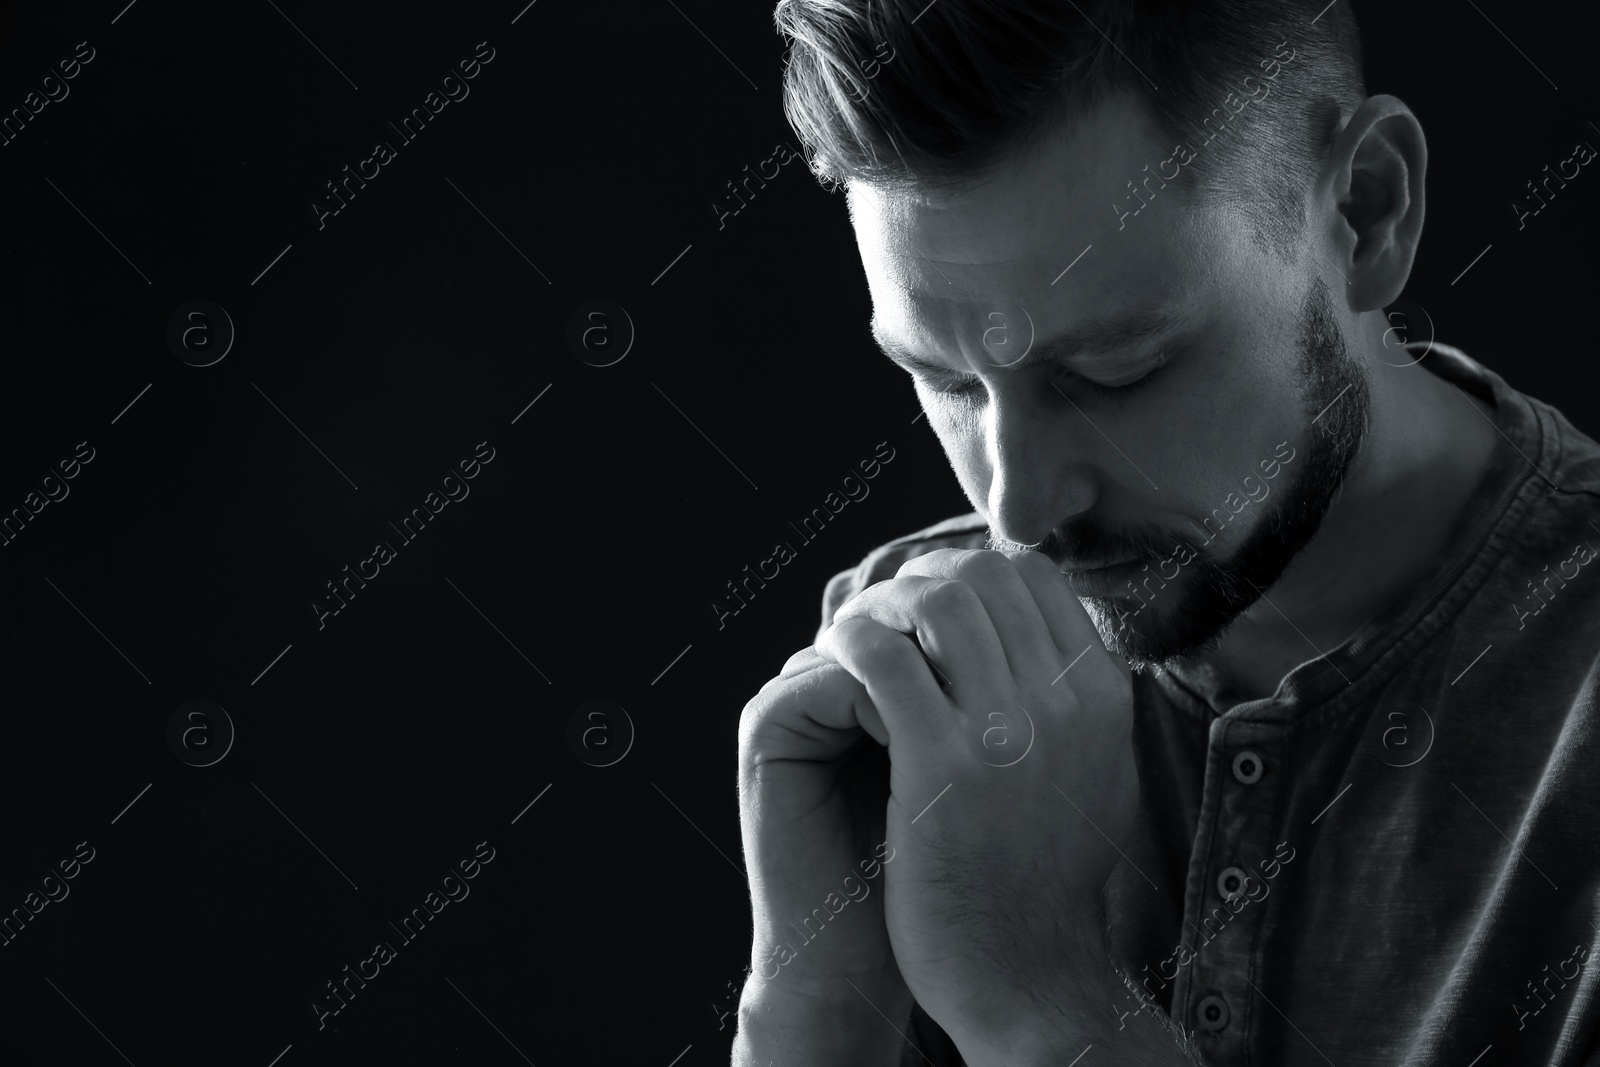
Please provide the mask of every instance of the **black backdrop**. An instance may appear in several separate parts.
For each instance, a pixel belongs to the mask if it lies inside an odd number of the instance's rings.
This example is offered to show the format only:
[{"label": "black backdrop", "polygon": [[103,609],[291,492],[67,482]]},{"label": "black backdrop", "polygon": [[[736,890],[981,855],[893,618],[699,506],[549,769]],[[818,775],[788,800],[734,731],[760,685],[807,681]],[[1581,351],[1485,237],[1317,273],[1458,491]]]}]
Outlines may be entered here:
[{"label": "black backdrop", "polygon": [[[102,1],[8,8],[0,38],[0,107],[10,111],[85,40],[94,57],[0,152],[7,335],[0,510],[39,508],[0,551],[0,595],[6,608],[0,914],[32,913],[0,950],[4,1060],[127,1063],[725,1063],[733,1030],[728,987],[748,958],[749,914],[737,818],[734,729],[743,703],[815,630],[822,581],[882,541],[967,508],[905,379],[871,348],[866,290],[843,206],[791,162],[721,225],[712,200],[792,138],[778,105],[781,50],[766,3],[715,6],[706,0],[364,5]],[[1398,93],[1430,132],[1429,223],[1408,296],[1454,342],[1594,435],[1600,428],[1585,314],[1600,180],[1584,171],[1519,232],[1509,200],[1581,139],[1600,146],[1591,58],[1579,5],[1360,5],[1371,90]],[[635,337],[619,363],[586,365],[567,342],[569,321],[591,299],[623,307]],[[811,544],[788,530],[882,441],[896,457]],[[494,57],[409,145],[388,130],[484,40]],[[782,539],[799,554],[719,631],[711,599]],[[494,455],[410,544],[391,529],[483,441]],[[321,227],[308,203],[383,138],[398,155]],[[308,1002],[384,939],[397,953],[321,1030]],[[397,555],[320,627],[311,602],[383,539]],[[391,928],[442,884],[456,895],[409,944]],[[572,716],[593,699],[626,709],[595,720],[588,748],[568,743]],[[208,301],[185,350],[166,337],[175,310]],[[40,481],[83,441],[93,456],[70,481]],[[169,743],[173,713],[195,699],[214,709]],[[627,325],[613,309],[591,342],[624,345]],[[192,367],[224,341],[220,306],[237,333],[223,360]],[[474,879],[439,881],[485,841]],[[70,881],[43,877],[93,849]]]}]

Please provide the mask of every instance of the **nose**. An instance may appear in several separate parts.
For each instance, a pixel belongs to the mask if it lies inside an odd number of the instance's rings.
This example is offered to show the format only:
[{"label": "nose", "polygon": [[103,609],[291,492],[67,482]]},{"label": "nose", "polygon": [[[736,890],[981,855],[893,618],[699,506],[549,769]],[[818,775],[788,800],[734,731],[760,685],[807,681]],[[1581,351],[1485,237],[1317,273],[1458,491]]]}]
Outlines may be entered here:
[{"label": "nose", "polygon": [[999,389],[984,414],[985,447],[989,478],[987,497],[991,530],[999,537],[1022,544],[1037,544],[1059,525],[1089,508],[1095,499],[1095,486],[1072,422],[1079,419],[1068,403],[1050,390],[1050,397],[1041,400],[1019,395],[1016,382],[1011,389]]}]

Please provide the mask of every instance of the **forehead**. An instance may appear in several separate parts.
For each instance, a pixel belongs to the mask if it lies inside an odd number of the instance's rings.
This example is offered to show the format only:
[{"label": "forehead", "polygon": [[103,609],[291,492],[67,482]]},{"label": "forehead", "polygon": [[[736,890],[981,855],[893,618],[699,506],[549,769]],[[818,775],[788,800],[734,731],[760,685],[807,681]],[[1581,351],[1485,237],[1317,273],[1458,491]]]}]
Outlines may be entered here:
[{"label": "forehead", "polygon": [[983,330],[990,312],[1026,308],[1042,330],[1054,332],[1081,321],[1182,300],[1203,278],[1206,266],[1225,253],[1229,235],[1213,212],[1200,209],[1159,173],[1174,174],[1173,152],[1131,96],[1116,96],[1054,129],[1023,161],[1002,164],[973,189],[952,195],[898,193],[855,183],[848,188],[851,217],[873,301],[875,332],[910,349],[943,350],[952,338]]}]

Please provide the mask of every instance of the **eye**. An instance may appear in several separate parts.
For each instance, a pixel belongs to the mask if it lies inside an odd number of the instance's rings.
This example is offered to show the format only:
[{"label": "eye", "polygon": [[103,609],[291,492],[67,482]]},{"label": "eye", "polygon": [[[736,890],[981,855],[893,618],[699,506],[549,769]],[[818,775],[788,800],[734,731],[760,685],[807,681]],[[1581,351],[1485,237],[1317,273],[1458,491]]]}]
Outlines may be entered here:
[{"label": "eye", "polygon": [[[1113,398],[1128,398],[1148,387],[1176,353],[1163,350],[1156,353],[1149,365],[1138,377],[1115,384],[1103,383],[1070,371],[1063,371],[1053,380],[1054,387],[1064,395],[1067,387],[1076,381],[1093,393]],[[986,392],[982,379],[972,376],[948,377],[917,377],[918,382],[934,393],[966,402],[979,402]]]},{"label": "eye", "polygon": [[960,378],[926,378],[920,380],[929,390],[941,396],[947,396],[966,401],[979,400],[986,391],[981,379],[974,377],[962,377]]},{"label": "eye", "polygon": [[1056,388],[1061,390],[1063,382],[1075,379],[1092,392],[1105,396],[1116,398],[1126,398],[1148,387],[1170,360],[1172,355],[1163,350],[1157,354],[1154,364],[1141,376],[1129,381],[1113,385],[1101,383],[1085,377],[1065,372],[1056,379]]},{"label": "eye", "polygon": [[986,392],[985,388],[981,380],[976,378],[964,380],[937,390],[943,394],[964,398],[975,398]]}]

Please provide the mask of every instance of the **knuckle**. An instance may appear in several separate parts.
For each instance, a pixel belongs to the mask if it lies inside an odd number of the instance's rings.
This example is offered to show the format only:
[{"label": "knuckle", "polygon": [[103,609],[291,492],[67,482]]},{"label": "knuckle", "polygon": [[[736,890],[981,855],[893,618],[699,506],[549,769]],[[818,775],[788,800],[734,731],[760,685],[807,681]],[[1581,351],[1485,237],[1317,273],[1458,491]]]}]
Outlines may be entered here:
[{"label": "knuckle", "polygon": [[923,615],[930,618],[947,618],[970,610],[980,602],[974,590],[962,580],[946,579],[931,582],[923,586],[919,594],[919,606]]},{"label": "knuckle", "polygon": [[830,620],[830,624],[836,624],[861,612],[864,606],[871,603],[876,596],[881,595],[880,587],[889,583],[893,579],[882,579],[866,586],[835,608]]},{"label": "knuckle", "polygon": [[751,769],[762,761],[764,748],[770,746],[775,738],[782,735],[784,720],[798,707],[805,684],[805,679],[773,679],[745,704],[740,715],[737,731],[737,751],[741,768]]},{"label": "knuckle", "polygon": [[877,590],[893,581],[893,579],[884,578],[865,587],[854,597],[848,603],[852,603],[864,598],[873,591]]},{"label": "knuckle", "polygon": [[920,576],[928,573],[931,559],[937,553],[931,553],[906,559],[897,569],[895,577],[900,578]]},{"label": "knuckle", "polygon": [[943,575],[951,569],[964,550],[952,548],[938,548],[913,557],[905,561],[897,571],[896,577],[927,576]]},{"label": "knuckle", "polygon": [[990,549],[973,549],[966,552],[956,564],[956,574],[964,579],[971,578],[991,578],[1014,569],[1010,561],[1002,552]]},{"label": "knuckle", "polygon": [[773,691],[770,684],[746,702],[741,712],[738,727],[738,735],[741,750],[745,747],[752,734],[768,711],[772,702],[771,698]]},{"label": "knuckle", "polygon": [[796,668],[809,661],[817,655],[814,644],[796,652],[786,660],[780,672],[780,679],[790,676]]},{"label": "knuckle", "polygon": [[858,655],[863,664],[881,669],[895,666],[903,660],[905,649],[905,641],[903,636],[886,628],[874,628],[856,638]]},{"label": "knuckle", "polygon": [[741,711],[739,722],[740,737],[742,742],[748,732],[753,732],[782,713],[784,705],[793,700],[805,683],[805,675],[790,677],[775,677],[767,681],[757,693],[750,697]]}]

